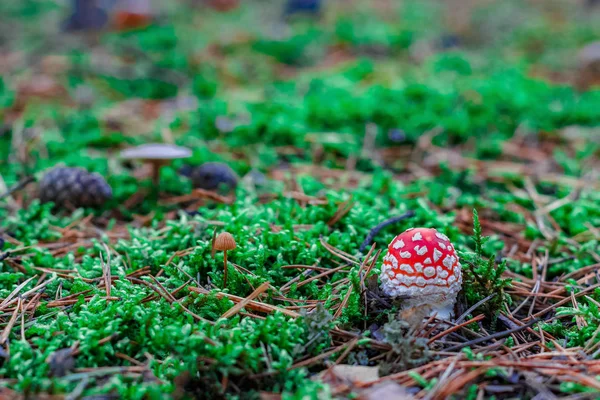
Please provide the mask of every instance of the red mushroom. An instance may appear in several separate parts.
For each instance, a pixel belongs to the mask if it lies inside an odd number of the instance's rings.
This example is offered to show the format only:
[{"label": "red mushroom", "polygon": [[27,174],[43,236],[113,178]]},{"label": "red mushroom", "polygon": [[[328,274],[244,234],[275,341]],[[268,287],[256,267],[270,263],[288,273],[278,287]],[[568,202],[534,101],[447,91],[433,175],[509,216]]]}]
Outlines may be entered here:
[{"label": "red mushroom", "polygon": [[461,264],[453,246],[447,237],[434,229],[424,228],[411,228],[394,238],[388,247],[388,251],[385,256],[380,277],[382,283],[381,287],[383,292],[390,297],[406,298],[405,308],[423,305],[430,305],[434,308],[452,307],[461,288],[462,283]]}]

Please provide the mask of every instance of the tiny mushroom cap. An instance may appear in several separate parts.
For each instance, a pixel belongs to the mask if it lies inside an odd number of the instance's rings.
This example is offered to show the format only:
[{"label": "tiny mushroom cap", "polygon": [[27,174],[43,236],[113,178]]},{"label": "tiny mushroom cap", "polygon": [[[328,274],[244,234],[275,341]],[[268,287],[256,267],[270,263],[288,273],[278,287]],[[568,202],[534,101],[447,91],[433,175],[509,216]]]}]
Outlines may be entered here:
[{"label": "tiny mushroom cap", "polygon": [[437,306],[443,306],[453,304],[462,284],[461,264],[453,246],[447,237],[434,229],[424,228],[411,228],[394,238],[388,247],[388,251],[385,255],[380,277],[382,283],[381,289],[387,296],[406,298],[411,305],[426,304]]},{"label": "tiny mushroom cap", "polygon": [[130,160],[137,159],[147,162],[152,166],[152,176],[154,183],[158,185],[160,169],[162,165],[168,164],[170,160],[189,157],[192,155],[192,151],[187,148],[170,144],[152,143],[154,144],[146,144],[127,149],[121,152],[121,158]]},{"label": "tiny mushroom cap", "polygon": [[578,55],[579,61],[582,63],[591,63],[600,61],[600,41],[596,41],[588,44],[581,49]]},{"label": "tiny mushroom cap", "polygon": [[214,245],[215,250],[222,251],[226,251],[231,250],[236,248],[236,243],[234,237],[230,233],[226,232],[222,232],[217,236],[215,240]]},{"label": "tiny mushroom cap", "polygon": [[151,161],[155,160],[166,161],[168,160],[191,157],[192,152],[189,148],[169,144],[153,143],[151,144],[146,144],[124,150],[121,153],[121,158],[128,159],[137,159]]}]

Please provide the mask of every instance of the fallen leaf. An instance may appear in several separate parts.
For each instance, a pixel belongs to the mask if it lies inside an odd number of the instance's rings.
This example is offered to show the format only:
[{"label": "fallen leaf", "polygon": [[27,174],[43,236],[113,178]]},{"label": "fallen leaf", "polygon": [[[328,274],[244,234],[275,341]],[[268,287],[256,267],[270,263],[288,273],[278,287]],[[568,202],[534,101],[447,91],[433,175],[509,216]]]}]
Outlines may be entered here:
[{"label": "fallen leaf", "polygon": [[336,365],[329,370],[322,371],[317,377],[317,378],[327,382],[338,380],[345,380],[354,383],[367,383],[375,381],[379,379],[379,371],[378,367],[348,365],[343,364],[339,365]]},{"label": "fallen leaf", "polygon": [[361,391],[356,399],[359,400],[381,400],[385,399],[396,400],[412,400],[416,398],[413,395],[409,394],[405,388],[396,382],[386,381],[363,391]]}]

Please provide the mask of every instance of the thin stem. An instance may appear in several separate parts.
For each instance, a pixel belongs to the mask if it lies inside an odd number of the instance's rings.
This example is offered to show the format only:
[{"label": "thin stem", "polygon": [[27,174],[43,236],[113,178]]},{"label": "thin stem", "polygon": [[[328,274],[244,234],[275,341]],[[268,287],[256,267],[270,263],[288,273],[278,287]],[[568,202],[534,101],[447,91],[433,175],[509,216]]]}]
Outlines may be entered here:
[{"label": "thin stem", "polygon": [[160,180],[160,172],[161,164],[157,162],[154,162],[151,164],[152,168],[152,181],[156,188],[157,187],[158,187]]},{"label": "thin stem", "polygon": [[161,160],[154,160],[151,162],[152,172],[152,185],[151,191],[153,199],[157,201],[159,197],[160,193],[160,186],[159,188],[160,180],[160,170],[164,164]]},{"label": "thin stem", "polygon": [[226,288],[227,286],[228,269],[227,266],[227,250],[225,250],[224,253],[224,273],[223,284],[223,288]]}]

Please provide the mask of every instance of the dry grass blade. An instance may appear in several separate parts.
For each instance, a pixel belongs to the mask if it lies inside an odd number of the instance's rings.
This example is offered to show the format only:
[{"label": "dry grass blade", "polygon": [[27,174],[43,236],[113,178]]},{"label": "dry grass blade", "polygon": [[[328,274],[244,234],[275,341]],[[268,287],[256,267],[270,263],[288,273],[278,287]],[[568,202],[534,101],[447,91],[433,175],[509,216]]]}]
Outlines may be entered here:
[{"label": "dry grass blade", "polygon": [[159,282],[157,278],[152,275],[149,275],[150,277],[155,283],[162,291],[165,297],[169,299],[171,303],[174,302],[176,302],[176,300],[169,291],[167,291],[165,287]]},{"label": "dry grass blade", "polygon": [[221,316],[223,318],[229,318],[237,313],[249,303],[261,294],[265,292],[270,286],[269,282],[264,282],[247,297],[245,298]]},{"label": "dry grass blade", "polygon": [[[334,268],[331,269],[314,276],[301,282],[296,285],[297,288],[305,285],[313,281],[324,277],[340,271],[344,269],[350,267],[347,265],[342,265],[342,266]],[[283,292],[283,287],[282,290]]]},{"label": "dry grass blade", "polygon": [[348,214],[354,205],[353,199],[351,195],[350,198],[339,205],[338,208],[331,219],[327,222],[327,225],[331,227],[341,220],[344,216]]},{"label": "dry grass blade", "polygon": [[512,334],[529,328],[539,321],[537,320],[530,320],[527,324],[520,326],[514,328],[509,330],[498,332],[494,334],[479,338],[466,342],[448,348],[444,351],[450,352],[455,351],[461,349],[465,347],[471,346],[491,340],[503,338]]},{"label": "dry grass blade", "polygon": [[481,314],[468,321],[458,324],[442,332],[441,332],[430,339],[428,343],[431,344],[438,340],[439,339],[449,334],[458,330],[463,327],[475,322],[482,321],[485,317],[485,315]]},{"label": "dry grass blade", "polygon": [[355,265],[359,265],[360,264],[359,260],[355,257],[340,250],[330,245],[322,238],[319,239],[319,240],[321,244],[325,247],[325,249],[335,256],[345,261]]},{"label": "dry grass blade", "polygon": [[107,245],[104,242],[103,245],[107,253],[107,261],[105,264],[102,255],[101,251],[99,254],[101,265],[102,265],[104,282],[106,293],[107,299],[111,297],[112,280],[111,275],[111,265],[110,267],[111,260],[111,256],[110,251]]},{"label": "dry grass blade", "polygon": [[7,325],[3,331],[0,337],[0,345],[4,345],[6,342],[9,336],[11,331],[14,326],[19,312],[21,308],[22,301],[21,297],[20,299],[19,297],[17,306],[14,311]]},{"label": "dry grass blade", "polygon": [[296,363],[287,369],[290,370],[308,366],[320,361],[336,353],[341,351],[351,345],[354,341],[350,341],[339,346],[333,349],[318,355],[319,356],[312,357],[306,360]]},{"label": "dry grass blade", "polygon": [[[267,313],[280,312],[288,316],[296,318],[300,316],[300,314],[289,310],[268,304],[252,300],[247,303],[244,307],[251,309],[255,311]],[[221,292],[216,292],[215,295],[219,298],[225,297],[234,302],[238,303],[244,300],[244,298],[237,296]],[[192,292],[200,294],[207,295],[211,294],[211,292],[205,289],[198,287],[187,287]]]},{"label": "dry grass blade", "polygon": [[2,303],[0,303],[0,309],[3,309],[20,291],[22,289],[31,281],[37,277],[37,275],[34,276],[28,279],[16,287]]}]

